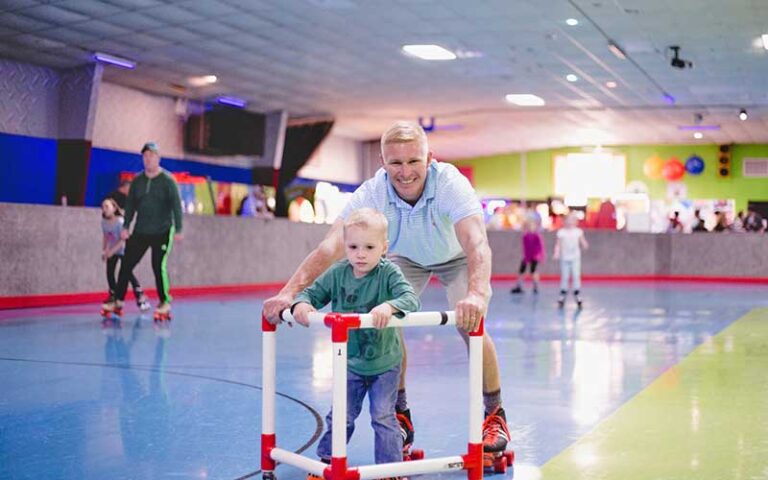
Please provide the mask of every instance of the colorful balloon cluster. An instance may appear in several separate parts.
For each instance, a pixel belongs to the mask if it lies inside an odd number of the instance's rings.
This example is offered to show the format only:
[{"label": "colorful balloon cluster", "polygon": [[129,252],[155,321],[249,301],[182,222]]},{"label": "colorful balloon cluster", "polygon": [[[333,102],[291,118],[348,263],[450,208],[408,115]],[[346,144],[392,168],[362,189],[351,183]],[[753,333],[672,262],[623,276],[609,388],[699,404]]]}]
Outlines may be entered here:
[{"label": "colorful balloon cluster", "polygon": [[702,158],[696,155],[689,157],[684,165],[677,157],[671,157],[666,161],[655,154],[654,156],[650,157],[644,162],[643,171],[646,176],[651,179],[658,179],[662,178],[670,182],[682,179],[686,172],[692,175],[700,175],[704,170],[704,162]]}]

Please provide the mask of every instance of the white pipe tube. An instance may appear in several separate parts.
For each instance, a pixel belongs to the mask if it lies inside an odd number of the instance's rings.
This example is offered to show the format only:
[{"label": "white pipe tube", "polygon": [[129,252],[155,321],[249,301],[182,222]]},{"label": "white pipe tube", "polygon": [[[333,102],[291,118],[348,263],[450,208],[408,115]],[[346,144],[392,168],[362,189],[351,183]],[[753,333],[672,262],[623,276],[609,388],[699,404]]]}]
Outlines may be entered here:
[{"label": "white pipe tube", "polygon": [[483,403],[482,393],[483,379],[483,336],[469,336],[469,443],[482,443]]},{"label": "white pipe tube", "polygon": [[262,434],[275,434],[275,411],[276,389],[276,337],[275,332],[263,332],[262,337]]},{"label": "white pipe tube", "polygon": [[332,415],[332,457],[337,458],[341,458],[346,457],[346,438],[347,396],[347,342],[333,342],[333,392]]},{"label": "white pipe tube", "polygon": [[360,480],[406,476],[440,472],[463,469],[464,463],[462,456],[451,456],[431,459],[427,459],[415,461],[390,463],[364,466],[357,467],[360,476]]},{"label": "white pipe tube", "polygon": [[294,466],[304,471],[310,472],[322,478],[325,468],[329,466],[329,465],[280,448],[275,448],[271,450],[271,455],[272,459],[280,463]]},{"label": "white pipe tube", "polygon": [[[392,317],[389,322],[388,327],[406,327],[429,326],[452,325],[456,325],[455,314],[452,310],[445,312],[414,312],[409,314],[402,318]],[[369,314],[355,314],[359,317],[361,324],[359,328],[373,328],[373,317]],[[309,319],[310,325],[323,324],[326,314],[321,312],[309,313]],[[281,314],[281,318],[287,322],[296,322],[290,311],[286,309]]]}]

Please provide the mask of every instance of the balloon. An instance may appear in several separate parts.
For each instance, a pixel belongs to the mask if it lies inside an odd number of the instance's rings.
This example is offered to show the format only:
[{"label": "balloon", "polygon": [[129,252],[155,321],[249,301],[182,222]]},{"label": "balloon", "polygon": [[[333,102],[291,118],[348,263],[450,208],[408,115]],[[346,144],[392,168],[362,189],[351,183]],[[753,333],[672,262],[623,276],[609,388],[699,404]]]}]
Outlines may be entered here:
[{"label": "balloon", "polygon": [[685,167],[676,157],[672,157],[663,165],[662,172],[662,176],[668,181],[675,181],[679,180],[684,176],[685,172]]},{"label": "balloon", "polygon": [[701,174],[704,170],[705,166],[703,159],[697,155],[693,155],[687,159],[685,164],[685,168],[688,173],[693,175],[697,175]]},{"label": "balloon", "polygon": [[664,164],[664,160],[655,155],[650,157],[644,162],[643,169],[644,174],[648,177],[652,179],[657,179],[662,177],[662,171]]}]

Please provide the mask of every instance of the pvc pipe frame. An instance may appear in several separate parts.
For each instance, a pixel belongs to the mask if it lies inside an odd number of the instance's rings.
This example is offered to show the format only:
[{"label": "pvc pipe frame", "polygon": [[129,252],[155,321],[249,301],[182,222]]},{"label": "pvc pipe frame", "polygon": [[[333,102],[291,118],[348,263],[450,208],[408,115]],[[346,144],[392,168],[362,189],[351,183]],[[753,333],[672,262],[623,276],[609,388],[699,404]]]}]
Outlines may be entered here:
[{"label": "pvc pipe frame", "polygon": [[[331,329],[333,344],[333,405],[332,462],[330,466],[323,463],[276,447],[275,427],[276,363],[276,327],[262,317],[263,336],[262,341],[262,431],[261,464],[264,478],[273,479],[276,462],[285,463],[330,480],[361,480],[431,473],[465,469],[469,480],[479,480],[483,477],[482,424],[483,419],[482,400],[482,379],[484,318],[475,331],[469,333],[469,432],[468,451],[466,455],[347,468],[346,445],[347,343],[349,330],[357,328],[373,328],[372,314],[347,314],[314,312],[309,315],[310,325],[324,324]],[[391,317],[388,327],[406,327],[456,325],[455,311],[442,312],[414,312],[402,318]],[[287,309],[280,314],[281,321],[290,322],[296,321]]]}]

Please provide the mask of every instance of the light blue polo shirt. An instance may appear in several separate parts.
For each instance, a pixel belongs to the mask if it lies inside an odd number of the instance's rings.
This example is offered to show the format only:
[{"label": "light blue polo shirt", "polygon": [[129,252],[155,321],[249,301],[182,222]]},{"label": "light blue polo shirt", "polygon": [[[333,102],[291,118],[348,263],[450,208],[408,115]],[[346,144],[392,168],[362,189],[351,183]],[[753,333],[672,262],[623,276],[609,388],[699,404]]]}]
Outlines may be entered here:
[{"label": "light blue polo shirt", "polygon": [[351,199],[339,216],[345,220],[352,211],[362,208],[372,208],[384,214],[389,222],[388,231],[389,253],[405,257],[423,266],[430,266],[444,263],[464,254],[455,232],[454,225],[461,220],[469,216],[482,213],[481,205],[469,181],[451,164],[432,161],[428,167],[425,187],[421,197],[413,207],[398,196],[384,169],[379,169],[374,177],[363,183],[354,193]]}]

